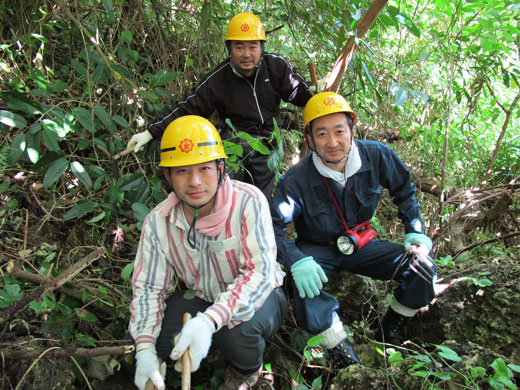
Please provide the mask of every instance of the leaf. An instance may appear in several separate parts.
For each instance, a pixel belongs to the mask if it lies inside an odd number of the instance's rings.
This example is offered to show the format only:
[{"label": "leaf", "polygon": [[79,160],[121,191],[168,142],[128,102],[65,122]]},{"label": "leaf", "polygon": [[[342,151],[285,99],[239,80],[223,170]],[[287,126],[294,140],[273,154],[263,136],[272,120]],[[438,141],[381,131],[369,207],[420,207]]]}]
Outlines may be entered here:
[{"label": "leaf", "polygon": [[485,287],[493,285],[493,282],[490,280],[486,278],[482,279],[477,279],[473,282],[479,287]]},{"label": "leaf", "polygon": [[137,220],[143,222],[150,211],[148,207],[145,204],[141,203],[133,203],[131,207]]},{"label": "leaf", "polygon": [[92,313],[84,309],[79,308],[75,308],[74,310],[77,317],[81,320],[87,322],[94,322],[98,321],[98,318]]},{"label": "leaf", "polygon": [[126,30],[122,32],[120,38],[122,43],[125,43],[129,45],[131,44],[133,36],[132,32],[130,30]]},{"label": "leaf", "polygon": [[390,355],[388,359],[389,363],[392,367],[396,367],[398,368],[402,366],[404,361],[404,359],[401,351],[397,351],[392,348],[388,348],[386,352],[390,352]]},{"label": "leaf", "polygon": [[297,329],[292,332],[290,337],[291,345],[294,349],[302,352],[307,345],[307,342],[309,338],[309,334],[303,330]]},{"label": "leaf", "polygon": [[323,385],[322,382],[322,375],[320,375],[320,376],[314,379],[312,383],[312,389],[321,389]]},{"label": "leaf", "polygon": [[310,350],[306,349],[305,349],[303,353],[304,356],[308,363],[310,363],[312,360],[312,356]]},{"label": "leaf", "polygon": [[37,133],[33,134],[29,132],[27,135],[27,141],[26,152],[29,159],[33,164],[35,164],[39,161],[40,155],[40,141],[41,137],[39,133]]},{"label": "leaf", "polygon": [[430,100],[429,96],[424,93],[424,92],[416,90],[410,90],[410,94],[414,97],[415,100],[419,100],[420,99],[429,104],[430,104]]},{"label": "leaf", "polygon": [[264,155],[269,155],[270,153],[269,149],[264,145],[260,139],[255,138],[246,132],[240,131],[236,133],[238,137],[248,142],[251,147],[255,150],[263,154]]},{"label": "leaf", "polygon": [[40,122],[35,122],[30,126],[29,131],[30,134],[35,134],[39,132],[42,128],[42,126]]},{"label": "leaf", "polygon": [[163,69],[160,69],[156,74],[152,76],[152,78],[150,82],[150,88],[154,88],[155,86],[168,84],[173,80],[179,75],[183,73],[180,72],[168,73]]},{"label": "leaf", "polygon": [[58,80],[51,82],[47,87],[49,92],[54,93],[60,93],[65,91],[68,85],[64,81],[60,80]]},{"label": "leaf", "polygon": [[441,345],[437,345],[437,348],[441,350],[441,352],[439,352],[439,356],[440,356],[448,360],[455,361],[460,361],[462,360],[455,351],[448,347]]},{"label": "leaf", "polygon": [[98,117],[103,123],[107,127],[111,134],[113,134],[116,129],[115,125],[112,119],[103,106],[99,104],[95,104],[94,109],[95,113]]},{"label": "leaf", "polygon": [[128,122],[122,117],[121,116],[116,114],[117,115],[113,115],[112,118],[116,123],[125,128],[128,128],[129,126]]},{"label": "leaf", "polygon": [[134,267],[134,262],[131,262],[124,267],[121,273],[121,277],[122,277],[124,281],[128,281],[132,274]]},{"label": "leaf", "polygon": [[419,38],[420,38],[421,33],[419,28],[413,23],[411,21],[409,26],[408,24],[409,31],[414,35]]},{"label": "leaf", "polygon": [[75,161],[71,163],[71,169],[76,176],[83,184],[89,188],[92,188],[92,181],[87,171],[84,167],[80,162]]},{"label": "leaf", "polygon": [[187,300],[190,300],[195,299],[196,295],[195,290],[189,289],[187,289],[183,295],[183,298]]},{"label": "leaf", "polygon": [[324,340],[324,336],[319,334],[310,338],[307,342],[307,347],[311,348],[315,347],[319,347],[323,341]]},{"label": "leaf", "polygon": [[18,111],[22,116],[27,117],[32,117],[36,115],[41,114],[43,109],[41,104],[27,95],[19,93],[18,91],[9,91],[11,92],[2,94],[4,99],[7,104],[7,108],[13,109],[14,111]]},{"label": "leaf", "polygon": [[87,70],[83,64],[78,61],[72,58],[71,63],[73,67],[83,79],[88,80],[88,74]]},{"label": "leaf", "polygon": [[115,64],[111,64],[112,71],[114,71],[121,76],[123,76],[130,79],[132,78],[132,73],[126,68],[120,65]]},{"label": "leaf", "polygon": [[113,4],[112,0],[103,0],[103,3],[107,12],[109,21],[112,24],[114,24],[115,20],[114,10],[113,8]]},{"label": "leaf", "polygon": [[144,179],[142,173],[138,172],[132,174],[126,175],[122,178],[120,180],[119,190],[124,192],[129,191],[140,186],[143,183]]},{"label": "leaf", "polygon": [[69,165],[68,161],[64,157],[54,161],[49,167],[44,177],[43,184],[43,188],[47,189],[58,180],[61,176],[67,169]]},{"label": "leaf", "polygon": [[45,126],[42,132],[42,135],[45,142],[51,151],[56,152],[60,150],[60,147],[58,143],[59,139],[58,135],[52,130]]},{"label": "leaf", "polygon": [[508,368],[504,361],[500,358],[496,358],[490,365],[494,370],[496,374],[497,374],[502,377],[508,378],[513,375],[512,374],[511,370]]},{"label": "leaf", "polygon": [[95,132],[95,124],[93,123],[90,111],[82,107],[77,107],[72,110],[72,113],[77,120],[79,121],[82,126],[91,132]]},{"label": "leaf", "polygon": [[78,204],[64,214],[63,219],[65,220],[69,220],[82,217],[95,210],[97,206],[97,203],[92,201],[86,200],[88,201],[79,201]]},{"label": "leaf", "polygon": [[520,365],[510,364],[506,365],[513,371],[518,372],[516,373],[520,373]]},{"label": "leaf", "polygon": [[19,133],[14,139],[9,149],[9,153],[7,157],[7,161],[8,165],[13,165],[18,161],[25,151],[27,146],[25,133]]},{"label": "leaf", "polygon": [[31,301],[33,302],[30,302],[29,307],[30,308],[37,313],[41,312],[46,309],[45,305],[43,303],[35,301]]},{"label": "leaf", "polygon": [[101,220],[105,217],[106,213],[105,211],[104,211],[99,214],[99,215],[94,217],[87,221],[85,222],[88,224],[92,225]]},{"label": "leaf", "polygon": [[53,131],[60,139],[60,140],[66,136],[70,131],[71,129],[67,127],[67,128],[61,125],[55,121],[53,120],[48,119],[44,119],[41,121],[43,128]]},{"label": "leaf", "polygon": [[470,374],[472,379],[483,376],[486,374],[486,369],[482,367],[479,366],[471,368]]},{"label": "leaf", "polygon": [[108,68],[103,64],[98,64],[95,69],[93,73],[92,80],[95,83],[101,82],[105,82],[107,81],[107,77],[105,72]]},{"label": "leaf", "polygon": [[368,79],[371,85],[373,85],[375,84],[373,79],[367,66],[365,62],[363,61],[361,61],[362,68]]},{"label": "leaf", "polygon": [[155,92],[160,96],[167,99],[172,99],[173,97],[170,92],[169,92],[165,89],[161,87],[155,87],[154,89],[154,93]]},{"label": "leaf", "polygon": [[280,166],[281,162],[281,161],[277,153],[273,153],[268,157],[267,162],[268,168],[272,171],[276,171],[279,166]]},{"label": "leaf", "polygon": [[38,88],[36,89],[31,89],[33,90],[29,91],[29,95],[37,97],[46,98],[51,98],[52,96],[52,94],[48,91],[44,89]]},{"label": "leaf", "polygon": [[4,110],[0,110],[0,123],[1,123],[9,127],[19,128],[23,128],[27,126],[27,122],[24,117],[21,116],[21,115]]},{"label": "leaf", "polygon": [[406,101],[408,97],[408,93],[407,90],[400,86],[399,86],[395,95],[396,99],[396,103],[393,105],[398,106],[399,106],[403,105]]}]

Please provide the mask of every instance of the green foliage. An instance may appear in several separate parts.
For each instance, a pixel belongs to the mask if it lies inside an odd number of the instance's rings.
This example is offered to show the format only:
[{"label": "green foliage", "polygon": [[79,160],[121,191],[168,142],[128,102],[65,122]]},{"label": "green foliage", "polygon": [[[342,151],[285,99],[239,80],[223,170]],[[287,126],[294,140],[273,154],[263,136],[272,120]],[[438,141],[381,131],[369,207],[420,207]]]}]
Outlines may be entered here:
[{"label": "green foliage", "polygon": [[0,309],[8,307],[14,302],[18,301],[23,298],[19,284],[15,283],[14,281],[10,283],[5,280],[1,277],[0,281],[2,281],[2,287],[0,290]]},{"label": "green foliage", "polygon": [[[146,213],[165,198],[166,190],[156,172],[155,143],[149,143],[143,151],[113,161],[113,156],[124,149],[128,139],[197,84],[201,77],[227,55],[223,40],[227,20],[238,11],[252,11],[262,19],[268,32],[266,50],[283,54],[304,76],[308,60],[315,63],[319,78],[327,75],[348,38],[356,34],[358,24],[371,2],[274,0],[242,2],[198,1],[177,4],[102,0],[82,0],[75,3],[73,10],[47,2],[8,2],[0,12],[3,24],[0,48],[0,76],[2,80],[0,118],[0,226],[3,231],[14,231],[26,223],[26,215],[36,218],[37,233],[48,231],[45,225],[56,221],[58,230],[81,231],[85,244],[105,245],[110,257],[92,273],[103,279],[105,270],[115,267],[119,274],[110,276],[128,288],[133,268],[131,260]],[[359,117],[358,136],[378,140],[390,134],[403,141],[393,145],[406,159],[414,175],[443,181],[444,188],[480,186],[496,147],[499,151],[487,185],[500,186],[517,179],[520,171],[519,109],[512,104],[519,91],[518,30],[519,5],[505,0],[478,2],[464,0],[456,3],[445,0],[409,2],[391,0],[362,39],[356,39],[356,49],[339,91],[346,96]],[[126,316],[117,307],[129,303],[103,286],[83,287],[81,300],[47,294],[29,306],[47,332],[92,348],[98,341],[88,331],[107,319],[90,302],[114,309],[109,320]],[[484,378],[493,389],[511,388],[512,372],[518,372],[518,367],[497,360],[493,365],[464,372],[455,370],[456,354],[440,346],[436,353],[415,356],[413,375],[420,376],[433,389],[436,382],[462,378],[467,387]],[[300,141],[299,110],[283,102],[282,109],[297,112],[288,130],[277,127],[269,139],[259,140],[235,129],[237,142],[224,142],[230,168],[240,172],[246,143],[253,150],[268,156],[268,164],[278,178],[286,169],[288,137]],[[52,278],[64,270],[63,252],[52,243],[16,252],[33,268]],[[305,365],[316,362],[327,364],[316,339],[296,330],[291,335],[291,346],[302,354]],[[6,308],[29,294],[34,287],[1,273],[0,308]],[[441,227],[458,209],[450,203],[438,210],[427,202],[422,211],[434,228]],[[290,373],[300,389],[327,387],[323,375],[307,380],[300,371]],[[469,255],[441,254],[437,264],[450,270],[471,259]],[[396,232],[374,217],[370,222],[380,235],[396,236]],[[473,253],[488,255],[497,250],[514,258],[518,249],[478,248]],[[491,283],[483,274],[468,278],[468,282],[485,289]],[[395,351],[388,357],[392,367],[404,367],[401,351]],[[478,233],[477,240],[496,237],[496,226]],[[122,264],[116,249],[121,243],[127,246]],[[498,144],[503,126],[505,130],[502,144]],[[80,246],[70,234],[73,247]]]},{"label": "green foliage", "polygon": [[[463,360],[455,350],[445,345],[433,345],[434,351],[421,354],[417,353],[407,353],[406,360],[404,360],[400,351],[396,351],[392,349],[387,349],[388,361],[392,366],[407,371],[409,375],[419,377],[424,381],[423,386],[434,389],[450,387],[450,383],[456,386],[465,386],[465,388],[477,389],[482,388],[484,380],[494,389],[517,389],[512,381],[513,375],[513,371],[518,372],[518,366],[511,364],[506,364],[501,358],[497,358],[489,364],[488,369],[481,366],[472,364],[469,366],[463,365]],[[384,355],[384,352],[378,349],[379,354]]]}]

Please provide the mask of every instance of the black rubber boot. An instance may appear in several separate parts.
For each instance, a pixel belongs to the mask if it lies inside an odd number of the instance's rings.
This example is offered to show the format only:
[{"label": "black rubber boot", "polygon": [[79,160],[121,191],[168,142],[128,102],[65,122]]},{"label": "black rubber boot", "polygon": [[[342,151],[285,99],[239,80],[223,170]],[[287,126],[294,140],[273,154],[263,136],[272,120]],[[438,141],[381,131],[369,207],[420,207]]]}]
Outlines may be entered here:
[{"label": "black rubber boot", "polygon": [[333,360],[335,367],[340,368],[345,368],[351,365],[360,363],[360,360],[356,354],[351,344],[345,339],[340,343],[330,350],[331,351]]},{"label": "black rubber boot", "polygon": [[400,314],[389,308],[382,321],[381,328],[377,331],[376,336],[376,340],[389,344],[392,344],[398,346],[402,345],[407,339],[408,329],[408,325],[411,317],[407,317]]}]

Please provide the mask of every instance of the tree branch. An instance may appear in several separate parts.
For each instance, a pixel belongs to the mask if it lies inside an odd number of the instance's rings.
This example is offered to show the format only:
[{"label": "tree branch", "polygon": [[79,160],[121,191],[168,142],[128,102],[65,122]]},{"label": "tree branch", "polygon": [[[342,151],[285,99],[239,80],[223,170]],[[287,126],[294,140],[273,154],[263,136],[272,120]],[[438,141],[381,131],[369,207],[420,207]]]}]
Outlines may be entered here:
[{"label": "tree branch", "polygon": [[332,69],[330,79],[325,86],[325,90],[336,92],[339,90],[345,71],[352,58],[355,48],[355,41],[359,38],[363,38],[370,27],[374,22],[389,0],[374,0],[369,7],[358,23],[356,37],[352,36],[349,38],[341,53],[337,59]]},{"label": "tree branch", "polygon": [[[125,355],[133,352],[136,348],[132,345],[128,345],[124,346],[102,347],[90,349],[82,348],[62,348],[58,347],[44,354],[46,358],[59,358],[75,356],[84,357],[90,357],[110,355]],[[0,353],[4,359],[35,359],[47,350],[17,350],[3,347]]]},{"label": "tree branch", "polygon": [[53,279],[46,279],[45,283],[36,289],[29,295],[20,300],[15,302],[10,306],[0,311],[0,324],[2,324],[29,305],[31,301],[39,300],[47,292],[51,292],[59,288],[72,279],[79,273],[93,262],[104,255],[105,251],[105,248],[98,248],[74,264],[65,271]]},{"label": "tree branch", "polygon": [[515,232],[499,236],[485,241],[473,243],[473,244],[467,247],[460,250],[453,256],[452,261],[462,253],[469,250],[473,249],[473,248],[497,241],[502,240],[520,235],[520,234],[519,230]]}]

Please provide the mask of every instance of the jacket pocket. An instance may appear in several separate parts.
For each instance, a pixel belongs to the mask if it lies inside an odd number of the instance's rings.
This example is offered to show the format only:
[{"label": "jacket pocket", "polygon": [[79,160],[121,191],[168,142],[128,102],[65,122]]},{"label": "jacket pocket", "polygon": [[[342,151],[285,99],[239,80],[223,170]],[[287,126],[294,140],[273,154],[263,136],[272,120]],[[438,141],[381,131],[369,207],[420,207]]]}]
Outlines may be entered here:
[{"label": "jacket pocket", "polygon": [[212,270],[218,282],[227,284],[232,282],[240,272],[240,265],[239,261],[240,255],[240,249],[238,237],[231,237],[226,239],[217,241],[208,241],[208,251]]},{"label": "jacket pocket", "polygon": [[356,192],[356,197],[360,204],[360,207],[357,213],[358,224],[359,223],[365,222],[371,219],[374,213],[381,198],[381,189],[378,187],[370,187],[360,191]]},{"label": "jacket pocket", "polygon": [[308,230],[310,234],[310,240],[319,243],[326,243],[336,238],[344,229],[339,228],[339,232],[336,232],[337,228],[337,224],[336,219],[340,219],[335,209],[332,211],[325,202],[310,204],[307,210],[309,217]]}]

